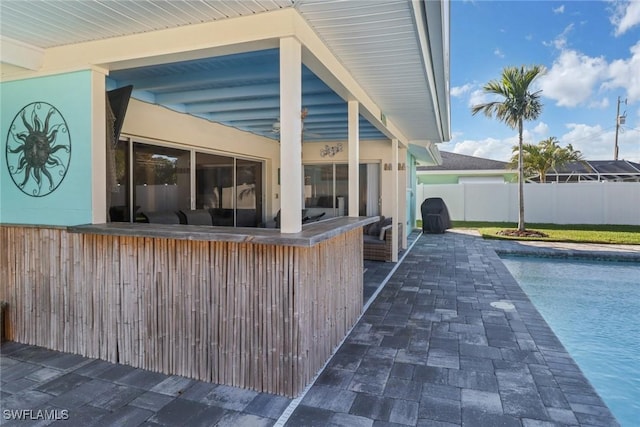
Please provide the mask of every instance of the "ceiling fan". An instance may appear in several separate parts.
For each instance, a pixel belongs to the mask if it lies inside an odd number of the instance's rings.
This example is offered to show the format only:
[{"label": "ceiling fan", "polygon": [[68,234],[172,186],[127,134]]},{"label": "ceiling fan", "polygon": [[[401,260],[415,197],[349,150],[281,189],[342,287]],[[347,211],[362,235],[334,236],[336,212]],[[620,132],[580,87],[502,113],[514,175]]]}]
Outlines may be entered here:
[{"label": "ceiling fan", "polygon": [[[303,108],[301,112],[302,129],[303,137],[305,136],[312,137],[319,137],[322,135],[307,132],[304,128],[304,121],[308,114],[308,110],[307,108]],[[280,120],[278,117],[272,125],[272,129],[271,132],[279,136],[280,135],[281,125]]]}]

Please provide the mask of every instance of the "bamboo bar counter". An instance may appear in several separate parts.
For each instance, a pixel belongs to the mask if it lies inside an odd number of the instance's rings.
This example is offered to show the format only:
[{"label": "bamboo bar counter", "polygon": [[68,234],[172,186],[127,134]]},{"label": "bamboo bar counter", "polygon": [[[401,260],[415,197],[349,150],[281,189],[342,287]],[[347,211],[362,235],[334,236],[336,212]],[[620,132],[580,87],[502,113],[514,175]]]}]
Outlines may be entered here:
[{"label": "bamboo bar counter", "polygon": [[0,225],[0,300],[9,302],[6,326],[7,339],[155,371],[293,397],[299,394],[314,376],[359,316],[363,303],[363,278],[362,227],[378,219],[341,217],[305,225],[300,233],[281,234],[279,230],[178,225],[112,223],[71,227]]}]

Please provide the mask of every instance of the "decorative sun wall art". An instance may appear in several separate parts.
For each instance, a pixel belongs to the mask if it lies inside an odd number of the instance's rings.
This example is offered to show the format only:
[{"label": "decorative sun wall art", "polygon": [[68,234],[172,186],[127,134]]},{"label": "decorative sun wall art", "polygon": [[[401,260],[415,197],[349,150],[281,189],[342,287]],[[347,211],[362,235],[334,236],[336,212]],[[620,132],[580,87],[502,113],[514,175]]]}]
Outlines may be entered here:
[{"label": "decorative sun wall art", "polygon": [[6,139],[6,160],[9,173],[15,185],[24,193],[33,197],[43,197],[55,191],[64,179],[67,173],[71,156],[71,136],[66,121],[57,108],[47,102],[33,102],[22,108],[15,116],[9,128]]}]

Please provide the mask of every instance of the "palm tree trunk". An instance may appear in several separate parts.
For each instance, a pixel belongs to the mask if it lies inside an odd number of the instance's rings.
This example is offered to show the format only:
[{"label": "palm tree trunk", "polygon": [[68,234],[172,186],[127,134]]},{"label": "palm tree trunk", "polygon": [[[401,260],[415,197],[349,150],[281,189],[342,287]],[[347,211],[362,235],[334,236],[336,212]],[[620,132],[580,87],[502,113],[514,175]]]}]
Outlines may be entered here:
[{"label": "palm tree trunk", "polygon": [[523,153],[523,121],[521,117],[518,122],[519,140],[518,168],[519,177],[518,182],[519,213],[518,220],[518,231],[525,231],[524,212],[524,176]]}]

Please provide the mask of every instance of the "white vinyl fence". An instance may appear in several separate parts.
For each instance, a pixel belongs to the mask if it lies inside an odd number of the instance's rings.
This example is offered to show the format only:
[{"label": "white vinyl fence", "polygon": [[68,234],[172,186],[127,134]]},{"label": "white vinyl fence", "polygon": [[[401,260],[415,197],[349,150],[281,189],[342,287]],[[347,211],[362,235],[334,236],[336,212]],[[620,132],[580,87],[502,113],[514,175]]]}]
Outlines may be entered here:
[{"label": "white vinyl fence", "polygon": [[[640,225],[640,183],[603,182],[569,183],[525,184],[525,222],[565,224],[613,224]],[[472,184],[417,184],[417,219],[421,218],[420,204],[428,197],[441,197],[445,202],[452,220],[473,221],[518,222],[518,185],[503,183],[474,183]]]}]

